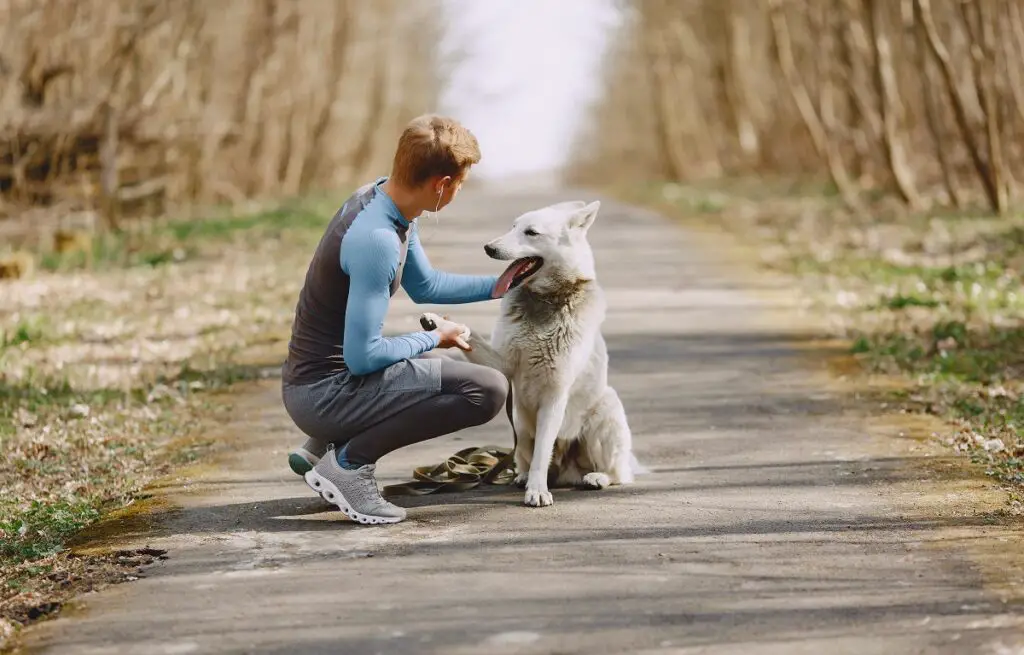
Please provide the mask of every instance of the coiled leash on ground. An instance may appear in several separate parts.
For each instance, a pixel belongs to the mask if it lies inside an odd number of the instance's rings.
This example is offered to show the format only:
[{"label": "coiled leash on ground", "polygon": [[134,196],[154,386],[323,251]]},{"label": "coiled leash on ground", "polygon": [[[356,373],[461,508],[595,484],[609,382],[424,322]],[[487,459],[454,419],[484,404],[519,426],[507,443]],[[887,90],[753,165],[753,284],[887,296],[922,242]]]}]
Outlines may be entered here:
[{"label": "coiled leash on ground", "polygon": [[[442,492],[462,491],[474,488],[482,484],[499,485],[508,485],[514,480],[514,453],[517,436],[512,413],[513,403],[511,380],[506,405],[506,413],[513,432],[514,446],[510,449],[493,446],[471,447],[460,450],[438,465],[416,467],[413,471],[414,481],[389,485],[383,487],[383,496],[390,497],[409,495],[419,496]],[[431,331],[438,327],[425,316],[420,318],[420,323],[424,330]]]}]

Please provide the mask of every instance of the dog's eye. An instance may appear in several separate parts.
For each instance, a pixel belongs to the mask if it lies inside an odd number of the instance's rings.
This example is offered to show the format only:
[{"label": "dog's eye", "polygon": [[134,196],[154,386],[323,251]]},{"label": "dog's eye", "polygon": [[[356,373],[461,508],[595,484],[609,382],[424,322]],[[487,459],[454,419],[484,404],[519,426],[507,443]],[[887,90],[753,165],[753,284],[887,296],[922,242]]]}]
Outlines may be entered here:
[{"label": "dog's eye", "polygon": [[538,236],[538,232],[532,228],[529,228],[524,231],[524,235],[532,237],[534,236]]}]

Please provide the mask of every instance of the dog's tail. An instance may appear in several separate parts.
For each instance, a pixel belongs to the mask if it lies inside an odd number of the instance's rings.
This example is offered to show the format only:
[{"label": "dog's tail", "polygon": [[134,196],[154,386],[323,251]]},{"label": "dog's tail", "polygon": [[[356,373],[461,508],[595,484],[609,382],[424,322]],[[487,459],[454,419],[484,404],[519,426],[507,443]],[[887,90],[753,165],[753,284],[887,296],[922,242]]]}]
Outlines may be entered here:
[{"label": "dog's tail", "polygon": [[650,473],[650,470],[642,464],[640,463],[635,454],[631,452],[630,455],[630,468],[634,475],[640,475]]}]

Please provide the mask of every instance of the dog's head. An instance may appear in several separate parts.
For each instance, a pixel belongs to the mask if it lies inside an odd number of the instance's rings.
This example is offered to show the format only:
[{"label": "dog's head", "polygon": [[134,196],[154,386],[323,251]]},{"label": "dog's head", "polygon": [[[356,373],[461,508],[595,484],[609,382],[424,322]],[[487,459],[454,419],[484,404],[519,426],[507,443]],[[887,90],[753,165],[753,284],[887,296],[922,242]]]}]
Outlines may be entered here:
[{"label": "dog's head", "polygon": [[581,201],[572,201],[553,205],[525,213],[516,218],[510,231],[485,245],[485,253],[492,258],[512,262],[500,278],[498,286],[502,294],[520,285],[543,286],[546,280],[563,279],[593,279],[595,275],[593,257],[587,238],[587,232],[596,218],[600,205],[599,200],[588,204]]}]

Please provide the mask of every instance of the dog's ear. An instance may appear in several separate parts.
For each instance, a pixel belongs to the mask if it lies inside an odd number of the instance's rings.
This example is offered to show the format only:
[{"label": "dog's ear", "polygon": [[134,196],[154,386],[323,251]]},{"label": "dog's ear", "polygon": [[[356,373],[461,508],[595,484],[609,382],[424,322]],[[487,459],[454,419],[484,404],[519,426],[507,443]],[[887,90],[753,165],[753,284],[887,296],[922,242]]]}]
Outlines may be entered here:
[{"label": "dog's ear", "polygon": [[582,208],[587,204],[583,201],[575,200],[577,201],[567,201],[554,204],[550,206],[550,209],[561,210],[573,210]]},{"label": "dog's ear", "polygon": [[570,219],[570,226],[574,228],[578,228],[584,231],[588,230],[596,218],[600,205],[600,201],[595,201],[575,211]]}]

